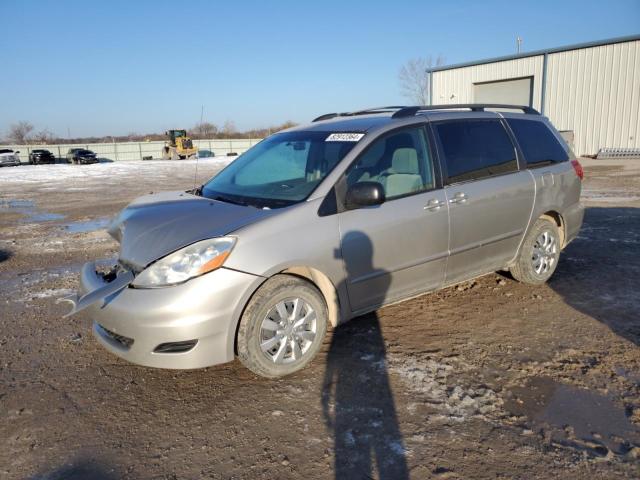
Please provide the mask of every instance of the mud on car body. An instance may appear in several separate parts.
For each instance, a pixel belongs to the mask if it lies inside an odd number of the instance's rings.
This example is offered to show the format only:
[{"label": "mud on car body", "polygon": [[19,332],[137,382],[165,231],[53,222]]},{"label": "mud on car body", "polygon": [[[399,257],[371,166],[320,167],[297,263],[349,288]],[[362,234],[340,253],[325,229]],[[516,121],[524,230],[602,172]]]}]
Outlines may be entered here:
[{"label": "mud on car body", "polygon": [[318,117],[313,123],[272,135],[246,152],[204,185],[190,192],[170,192],[140,197],[123,210],[108,229],[121,246],[117,265],[107,275],[98,273],[93,262],[82,267],[80,292],[70,299],[76,312],[86,308],[93,321],[94,335],[107,350],[131,362],[154,367],[183,369],[204,367],[233,360],[237,356],[250,370],[267,377],[278,377],[301,369],[317,354],[329,324],[335,325],[382,306],[499,270],[508,269],[516,279],[529,284],[543,283],[554,273],[562,248],[577,235],[584,215],[580,199],[582,169],[549,121],[529,107],[507,107],[524,113],[489,112],[494,105],[463,105],[436,107],[392,107]]}]

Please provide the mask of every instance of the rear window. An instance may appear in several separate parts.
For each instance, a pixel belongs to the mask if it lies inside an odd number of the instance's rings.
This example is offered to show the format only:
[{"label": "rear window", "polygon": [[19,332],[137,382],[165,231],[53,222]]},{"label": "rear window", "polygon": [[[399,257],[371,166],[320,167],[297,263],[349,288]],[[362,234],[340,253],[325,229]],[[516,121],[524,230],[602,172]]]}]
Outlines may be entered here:
[{"label": "rear window", "polygon": [[514,133],[529,167],[538,167],[566,161],[569,159],[569,155],[549,128],[542,122],[538,121],[514,119],[508,119],[507,122]]},{"label": "rear window", "polygon": [[455,183],[509,173],[518,170],[517,160],[514,147],[503,125],[498,120],[455,120],[435,124],[435,130],[446,165],[449,183]]}]

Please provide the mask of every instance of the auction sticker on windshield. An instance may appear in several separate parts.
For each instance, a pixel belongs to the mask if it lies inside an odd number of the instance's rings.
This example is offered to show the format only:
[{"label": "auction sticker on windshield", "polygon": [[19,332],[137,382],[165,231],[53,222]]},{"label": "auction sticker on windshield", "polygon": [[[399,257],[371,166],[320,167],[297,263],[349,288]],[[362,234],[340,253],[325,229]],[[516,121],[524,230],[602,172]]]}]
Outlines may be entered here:
[{"label": "auction sticker on windshield", "polygon": [[356,142],[360,140],[364,135],[364,133],[333,133],[327,137],[325,141],[330,142],[328,141],[347,142]]}]

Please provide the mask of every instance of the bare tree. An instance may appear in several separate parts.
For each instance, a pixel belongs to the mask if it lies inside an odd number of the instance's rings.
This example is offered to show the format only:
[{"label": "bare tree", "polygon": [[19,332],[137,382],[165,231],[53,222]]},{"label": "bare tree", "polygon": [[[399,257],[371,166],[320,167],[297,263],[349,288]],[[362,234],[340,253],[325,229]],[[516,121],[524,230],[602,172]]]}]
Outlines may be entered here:
[{"label": "bare tree", "polygon": [[211,123],[207,122],[203,122],[195,125],[192,131],[197,135],[204,138],[210,138],[214,136],[218,133],[218,127]]},{"label": "bare tree", "polygon": [[419,57],[408,60],[400,69],[398,75],[401,90],[401,94],[417,105],[426,105],[429,101],[429,77],[426,71],[430,68],[444,64],[444,57],[438,56],[434,62],[433,57]]},{"label": "bare tree", "polygon": [[26,121],[20,121],[20,122],[10,125],[8,136],[8,139],[15,144],[26,144],[32,131],[33,131],[34,127],[32,124]]},{"label": "bare tree", "polygon": [[227,120],[224,124],[221,132],[224,136],[228,138],[236,134],[237,130],[234,122],[230,120]]},{"label": "bare tree", "polygon": [[53,133],[49,130],[45,128],[45,129],[38,131],[40,132],[34,133],[31,137],[31,139],[36,143],[45,144],[49,143],[53,143]]}]

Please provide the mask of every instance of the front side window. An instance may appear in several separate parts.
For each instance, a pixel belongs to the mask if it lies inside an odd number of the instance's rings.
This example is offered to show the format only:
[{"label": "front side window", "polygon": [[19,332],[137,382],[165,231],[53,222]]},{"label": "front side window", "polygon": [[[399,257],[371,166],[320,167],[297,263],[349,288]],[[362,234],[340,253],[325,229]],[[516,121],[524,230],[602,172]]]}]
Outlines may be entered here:
[{"label": "front side window", "polygon": [[[260,207],[275,208],[291,205],[306,199],[319,184],[356,144],[358,141],[336,141],[330,132],[313,132],[299,131],[275,134],[251,148],[203,186],[202,195],[208,198]],[[355,136],[358,140],[363,135],[359,134]]]},{"label": "front side window", "polygon": [[435,123],[434,127],[446,165],[449,183],[455,183],[494,176],[519,170],[514,147],[508,135],[500,121],[495,120],[456,120]]},{"label": "front side window", "polygon": [[543,122],[531,120],[517,119],[508,119],[507,123],[515,135],[529,167],[537,167],[544,166],[566,161],[569,159],[569,155],[547,126]]},{"label": "front side window", "polygon": [[349,187],[359,182],[378,182],[383,186],[387,199],[404,196],[417,192],[433,189],[435,186],[432,160],[430,155],[424,130],[421,126],[406,129],[385,135],[373,142],[348,169],[346,173],[346,180]]}]

